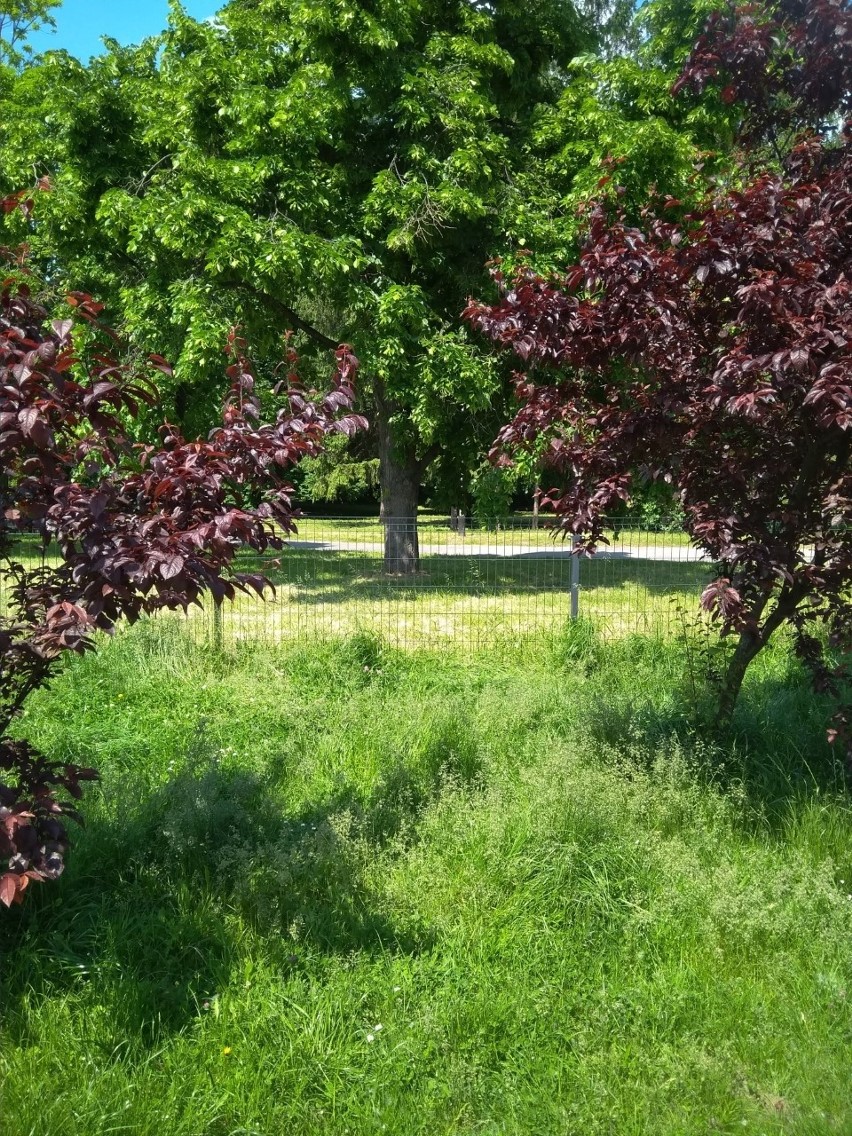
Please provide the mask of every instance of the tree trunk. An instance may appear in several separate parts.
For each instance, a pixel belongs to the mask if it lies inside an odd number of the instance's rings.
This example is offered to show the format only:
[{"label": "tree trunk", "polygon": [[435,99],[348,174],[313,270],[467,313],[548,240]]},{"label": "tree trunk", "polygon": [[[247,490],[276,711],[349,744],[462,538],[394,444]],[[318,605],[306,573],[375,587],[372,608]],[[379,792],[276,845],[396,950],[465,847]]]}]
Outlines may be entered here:
[{"label": "tree trunk", "polygon": [[541,491],[538,479],[536,479],[533,496],[533,515],[532,528],[535,532],[539,527],[539,515]]},{"label": "tree trunk", "polygon": [[718,723],[724,727],[730,724],[748,666],[762,649],[766,642],[766,637],[759,633],[743,631],[723,677],[718,704]]},{"label": "tree trunk", "polygon": [[752,661],[768,643],[776,630],[792,616],[807,593],[800,584],[783,588],[769,616],[760,622],[770,596],[766,596],[750,610],[754,630],[742,631],[736,648],[723,677],[718,704],[718,723],[723,726],[730,725],[746,672]]},{"label": "tree trunk", "polygon": [[417,512],[421,471],[421,465],[412,446],[401,445],[394,439],[386,406],[378,401],[376,421],[379,444],[381,507],[380,514],[384,529],[384,569],[387,574],[406,575],[415,573],[419,566],[419,549],[417,525]]}]

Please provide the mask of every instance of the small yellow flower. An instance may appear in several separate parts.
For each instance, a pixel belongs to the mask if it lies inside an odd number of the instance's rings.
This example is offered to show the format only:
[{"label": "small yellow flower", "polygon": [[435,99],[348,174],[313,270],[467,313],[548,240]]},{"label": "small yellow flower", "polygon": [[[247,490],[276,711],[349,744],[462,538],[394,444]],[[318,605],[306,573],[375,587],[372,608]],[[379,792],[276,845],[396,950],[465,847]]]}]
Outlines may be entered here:
[{"label": "small yellow flower", "polygon": [[224,1046],[221,1053],[225,1056],[232,1054],[232,1047],[228,1046]]}]

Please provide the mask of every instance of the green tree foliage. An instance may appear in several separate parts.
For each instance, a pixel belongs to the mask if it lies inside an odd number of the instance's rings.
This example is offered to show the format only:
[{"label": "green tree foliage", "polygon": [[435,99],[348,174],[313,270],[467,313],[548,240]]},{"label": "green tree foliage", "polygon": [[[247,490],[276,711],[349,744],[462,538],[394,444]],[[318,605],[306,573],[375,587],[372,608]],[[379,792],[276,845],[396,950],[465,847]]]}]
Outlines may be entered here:
[{"label": "green tree foliage", "polygon": [[697,98],[673,100],[669,92],[712,5],[704,0],[653,0],[634,13],[631,51],[609,57],[590,52],[571,59],[558,99],[538,107],[530,137],[528,159],[514,184],[515,203],[507,230],[515,249],[530,250],[520,258],[511,258],[511,268],[522,267],[531,258],[537,271],[560,270],[576,258],[586,225],[585,207],[591,200],[618,193],[620,209],[638,220],[652,186],[685,202],[696,202],[703,194],[709,177],[724,174],[732,144],[732,110],[710,91]]},{"label": "green tree foliage", "polygon": [[375,502],[379,486],[379,464],[376,458],[359,458],[353,453],[351,441],[343,435],[330,440],[329,445],[317,456],[304,459],[300,464],[296,477],[300,499],[316,503],[353,502]]},{"label": "green tree foliage", "polygon": [[[630,5],[544,0],[372,0],[232,0],[214,21],[199,25],[175,5],[164,37],[128,50],[109,40],[107,53],[85,67],[62,53],[50,53],[18,76],[0,127],[1,189],[14,190],[37,175],[51,178],[52,192],[41,195],[25,234],[45,275],[118,301],[111,314],[140,346],[165,350],[175,365],[174,410],[188,428],[199,429],[214,418],[222,342],[235,317],[245,327],[260,363],[278,358],[280,331],[295,328],[303,354],[350,340],[361,357],[363,384],[378,446],[383,514],[406,522],[387,541],[388,566],[406,572],[417,564],[416,511],[420,486],[427,474],[448,496],[470,476],[506,410],[506,367],[457,321],[468,296],[486,288],[485,262],[497,254],[516,263],[521,246],[533,248],[538,268],[570,262],[576,251],[576,209],[596,188],[607,155],[621,162],[618,179],[640,202],[650,181],[683,198],[696,157],[722,137],[696,97],[674,110],[666,95],[678,50],[689,43],[697,4],[659,0],[628,29]],[[647,40],[631,59],[614,54],[619,43]],[[662,56],[648,33],[659,24]]]},{"label": "green tree foliage", "polygon": [[19,67],[33,52],[27,41],[30,34],[46,25],[53,26],[54,22],[51,13],[59,4],[61,0],[0,0],[0,66]]},{"label": "green tree foliage", "polygon": [[[500,369],[457,322],[466,297],[482,280],[484,262],[506,242],[506,211],[514,208],[513,177],[523,162],[536,107],[559,96],[559,67],[594,43],[569,0],[502,0],[494,5],[416,0],[356,4],[355,0],[233,0],[213,23],[197,24],[175,7],[163,41],[128,50],[110,42],[108,53],[86,68],[57,52],[21,76],[4,130],[5,178],[31,181],[33,161],[54,187],[39,203],[30,239],[35,253],[78,286],[122,298],[119,316],[139,345],[167,342],[178,382],[191,385],[193,406],[208,400],[227,325],[237,315],[261,354],[273,355],[278,334],[289,325],[321,349],[347,334],[362,358],[379,439],[385,514],[413,515],[422,474],[448,437],[470,439],[470,426],[500,386]],[[388,546],[401,571],[416,563],[416,544]]]}]

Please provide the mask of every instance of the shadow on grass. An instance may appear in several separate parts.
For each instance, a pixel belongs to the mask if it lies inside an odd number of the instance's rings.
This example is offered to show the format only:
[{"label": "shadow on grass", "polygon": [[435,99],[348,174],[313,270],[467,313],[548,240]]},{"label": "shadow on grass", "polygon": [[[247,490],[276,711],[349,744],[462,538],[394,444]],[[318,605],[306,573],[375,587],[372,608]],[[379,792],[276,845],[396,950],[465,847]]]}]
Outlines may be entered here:
[{"label": "shadow on grass", "polygon": [[264,957],[285,975],[321,968],[323,956],[366,952],[416,954],[432,948],[430,930],[400,932],[378,907],[365,869],[379,856],[393,857],[417,838],[417,823],[424,809],[449,783],[474,782],[478,772],[471,762],[451,769],[434,760],[413,771],[400,765],[388,772],[366,798],[345,784],[325,799],[294,814],[280,808],[269,780],[222,766],[214,757],[193,760],[168,783],[136,804],[132,787],[109,791],[75,848],[67,875],[59,884],[32,890],[24,907],[0,913],[0,1020],[4,1034],[15,1042],[33,1041],[28,1023],[41,998],[91,1001],[93,989],[104,1020],[91,1026],[103,1032],[102,1049],[119,1057],[126,1045],[151,1047],[204,1012],[242,969],[246,944],[262,940]]},{"label": "shadow on grass", "polygon": [[[572,557],[538,552],[512,558],[495,555],[455,556],[422,554],[420,571],[415,577],[386,575],[383,571],[381,557],[353,552],[315,551],[294,548],[274,561],[260,557],[241,556],[239,570],[264,572],[276,586],[287,585],[296,588],[298,604],[319,605],[391,599],[395,602],[416,601],[432,591],[457,591],[465,595],[526,595],[536,592],[567,592],[571,585]],[[694,597],[707,582],[712,569],[700,562],[646,561],[624,557],[581,561],[580,587],[585,590],[638,588]]]},{"label": "shadow on grass", "polygon": [[623,749],[627,744],[636,759],[650,764],[672,738],[679,740],[697,775],[721,791],[745,796],[748,814],[769,830],[782,831],[789,818],[791,802],[849,793],[849,773],[840,751],[827,744],[826,731],[833,708],[830,700],[814,693],[809,674],[791,655],[778,648],[747,676],[731,725],[723,729],[718,723],[716,708],[717,688],[683,645],[637,636],[609,646],[592,641],[585,653],[591,680],[586,722],[590,736],[603,748]]}]

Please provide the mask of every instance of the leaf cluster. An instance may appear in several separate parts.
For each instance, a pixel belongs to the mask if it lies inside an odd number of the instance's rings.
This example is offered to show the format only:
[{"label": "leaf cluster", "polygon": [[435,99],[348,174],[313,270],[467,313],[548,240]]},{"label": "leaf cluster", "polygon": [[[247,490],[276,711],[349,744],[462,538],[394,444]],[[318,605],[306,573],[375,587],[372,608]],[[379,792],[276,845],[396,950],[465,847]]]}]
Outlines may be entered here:
[{"label": "leaf cluster", "polygon": [[[785,158],[783,171],[763,173],[737,189],[715,192],[682,216],[682,202],[667,196],[649,202],[640,228],[630,223],[623,208],[602,201],[591,215],[587,243],[576,265],[562,277],[547,279],[526,268],[507,280],[499,266],[494,273],[504,295],[497,305],[470,304],[465,317],[495,342],[511,349],[527,366],[515,385],[521,408],[499,437],[494,456],[501,460],[547,435],[548,459],[565,483],[549,495],[564,531],[583,535],[587,552],[603,538],[603,516],[628,498],[635,477],[670,483],[677,491],[689,533],[723,571],[702,597],[705,608],[718,618],[722,632],[740,635],[743,667],[784,622],[794,626],[801,655],[821,667],[823,687],[841,682],[822,649],[827,639],[839,651],[847,650],[852,614],[852,294],[852,134],[847,126],[836,140],[805,135]],[[835,4],[810,8],[791,38],[798,42],[819,41],[846,24],[846,9],[835,20]],[[851,65],[852,39],[838,40],[841,70]],[[803,66],[800,98],[806,101],[812,89]],[[827,108],[821,95],[811,109],[821,116]],[[728,43],[738,66],[740,39]],[[694,76],[700,46],[684,74]],[[814,28],[814,18],[829,19],[831,26]],[[781,105],[789,89],[781,82]]]},{"label": "leaf cluster", "polygon": [[773,0],[769,3],[739,3],[713,12],[673,88],[675,94],[687,89],[700,93],[709,85],[719,88],[723,102],[738,108],[740,136],[748,147],[768,141],[780,159],[779,146],[804,129],[829,130],[852,113],[852,9],[847,0]]},{"label": "leaf cluster", "polygon": [[[209,594],[217,604],[249,588],[261,593],[270,584],[258,574],[233,572],[234,556],[243,544],[258,550],[282,547],[284,534],[295,530],[295,510],[286,471],[304,455],[317,455],[328,434],[350,435],[367,424],[351,412],[357,359],[346,345],[337,349],[333,388],[322,397],[305,389],[298,378],[296,352],[288,346],[279,388],[280,406],[273,422],[261,423],[257,383],[242,340],[233,332],[228,343],[228,391],[221,424],[206,440],[186,440],[174,426],[163,424],[159,446],[132,444],[125,425],[158,399],[149,371],[168,372],[166,360],[154,355],[143,372],[123,359],[120,340],[99,318],[103,306],[80,292],[67,297],[76,318],[52,320],[33,293],[25,261],[0,284],[0,571],[8,606],[0,617],[0,754],[12,780],[1,787],[4,831],[0,858],[9,861],[0,880],[0,902],[19,899],[28,880],[58,875],[66,841],[59,817],[67,812],[54,795],[56,785],[74,794],[80,772],[58,770],[23,746],[1,739],[31,693],[48,682],[62,652],[91,650],[95,630],[111,632],[118,622],[165,609],[185,609]],[[59,547],[60,563],[33,567],[11,559],[17,530],[24,524]]]}]

